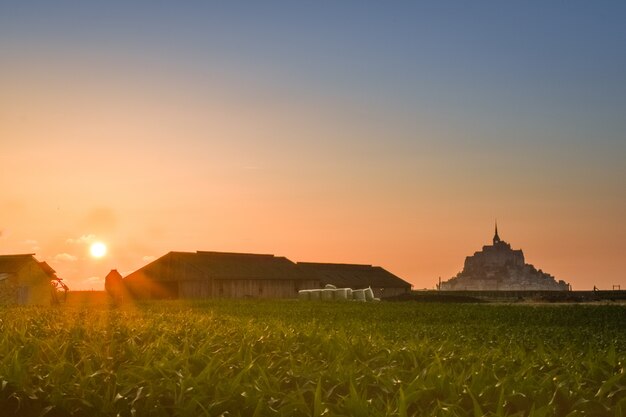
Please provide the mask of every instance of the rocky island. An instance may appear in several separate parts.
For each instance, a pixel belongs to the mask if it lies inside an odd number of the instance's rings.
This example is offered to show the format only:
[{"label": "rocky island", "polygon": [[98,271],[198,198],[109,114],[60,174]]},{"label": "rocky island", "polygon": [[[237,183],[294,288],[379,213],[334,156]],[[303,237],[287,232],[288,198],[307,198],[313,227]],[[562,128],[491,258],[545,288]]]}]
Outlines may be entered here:
[{"label": "rocky island", "polygon": [[511,248],[510,244],[500,239],[496,223],[493,245],[485,245],[481,250],[466,258],[463,270],[454,277],[437,285],[439,290],[456,291],[464,290],[475,291],[567,291],[572,288],[568,283],[562,280],[557,281],[553,276],[536,269],[533,265],[525,263],[524,255],[522,250],[515,250]]}]

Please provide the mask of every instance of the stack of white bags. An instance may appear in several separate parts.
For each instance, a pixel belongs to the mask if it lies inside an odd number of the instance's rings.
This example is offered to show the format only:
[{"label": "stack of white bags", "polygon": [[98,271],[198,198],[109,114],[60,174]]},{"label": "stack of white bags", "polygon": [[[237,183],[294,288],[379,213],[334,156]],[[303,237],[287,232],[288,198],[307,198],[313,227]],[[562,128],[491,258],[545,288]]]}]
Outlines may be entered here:
[{"label": "stack of white bags", "polygon": [[365,302],[380,301],[380,299],[375,297],[372,289],[370,288],[354,290],[350,288],[336,288],[333,284],[328,284],[322,289],[314,289],[300,290],[298,293],[298,299],[307,301],[312,300],[332,301],[333,300],[351,300]]}]

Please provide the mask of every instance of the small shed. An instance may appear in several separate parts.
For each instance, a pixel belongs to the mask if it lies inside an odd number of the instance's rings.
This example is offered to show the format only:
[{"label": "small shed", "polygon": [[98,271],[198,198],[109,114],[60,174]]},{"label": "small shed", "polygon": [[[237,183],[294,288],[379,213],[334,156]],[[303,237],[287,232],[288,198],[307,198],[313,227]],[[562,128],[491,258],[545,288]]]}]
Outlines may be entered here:
[{"label": "small shed", "polygon": [[0,304],[9,304],[30,305],[35,304],[44,305],[48,305],[58,301],[57,296],[57,285],[62,285],[66,288],[61,279],[57,277],[55,271],[45,262],[41,262],[37,261],[33,254],[21,254],[17,255],[0,255]]},{"label": "small shed", "polygon": [[371,287],[375,297],[380,298],[390,297],[410,292],[412,285],[408,282],[379,266],[359,264],[320,263],[307,262],[297,262],[298,267],[307,273],[316,276],[320,281],[321,285],[332,284],[339,288],[346,288],[361,289]]},{"label": "small shed", "polygon": [[125,277],[124,282],[130,293],[137,298],[164,299],[233,298],[295,298],[300,290],[320,287],[320,280],[300,268],[293,262],[286,258],[269,254],[257,254],[198,251],[196,252],[170,252]]}]

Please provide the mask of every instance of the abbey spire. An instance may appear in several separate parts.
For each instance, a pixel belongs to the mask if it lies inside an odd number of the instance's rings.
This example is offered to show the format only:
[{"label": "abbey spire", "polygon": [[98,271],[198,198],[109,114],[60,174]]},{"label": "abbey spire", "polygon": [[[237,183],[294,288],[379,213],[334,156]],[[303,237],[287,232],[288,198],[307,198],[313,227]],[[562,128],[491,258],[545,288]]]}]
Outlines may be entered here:
[{"label": "abbey spire", "polygon": [[497,221],[496,219],[495,226],[495,233],[493,239],[493,244],[495,245],[501,241],[501,240],[498,234]]}]

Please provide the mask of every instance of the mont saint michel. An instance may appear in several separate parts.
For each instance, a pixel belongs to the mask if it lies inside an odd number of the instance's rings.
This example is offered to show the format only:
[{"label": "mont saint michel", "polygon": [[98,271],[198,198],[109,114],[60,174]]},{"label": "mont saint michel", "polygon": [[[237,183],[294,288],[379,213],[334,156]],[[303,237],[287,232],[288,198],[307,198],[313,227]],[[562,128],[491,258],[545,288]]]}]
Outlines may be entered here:
[{"label": "mont saint michel", "polygon": [[510,244],[500,239],[496,223],[492,245],[484,245],[481,251],[476,252],[471,256],[466,257],[463,270],[450,280],[440,283],[439,290],[527,290],[550,291],[566,291],[570,289],[570,284],[562,280],[557,281],[554,277],[542,271],[541,269],[537,270],[533,265],[525,263],[524,255],[522,249],[516,250],[512,249]]}]

